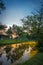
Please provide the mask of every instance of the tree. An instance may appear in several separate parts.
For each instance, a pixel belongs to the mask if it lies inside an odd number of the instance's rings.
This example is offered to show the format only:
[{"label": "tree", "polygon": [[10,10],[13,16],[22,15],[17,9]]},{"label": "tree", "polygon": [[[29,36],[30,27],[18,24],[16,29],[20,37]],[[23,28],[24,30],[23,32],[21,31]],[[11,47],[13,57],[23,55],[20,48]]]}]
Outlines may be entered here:
[{"label": "tree", "polygon": [[43,52],[43,4],[39,12],[37,13],[39,13],[38,20],[39,21],[38,26],[38,32],[37,30],[38,38],[38,45],[37,46],[40,52]]},{"label": "tree", "polygon": [[[23,19],[22,20],[23,24],[27,30],[28,28],[29,32],[30,30],[33,35],[31,36],[35,36],[34,39],[36,38],[38,42],[37,48],[38,46],[39,51],[42,51],[43,47],[43,4],[41,8],[39,11],[36,12],[38,13],[32,16],[27,16],[27,18]],[[33,38],[32,37],[32,39],[33,39]]]},{"label": "tree", "polygon": [[42,24],[41,21],[40,23],[38,19],[39,15],[34,15],[32,16],[27,16],[26,19],[22,19],[24,29],[25,29],[32,32],[33,33],[38,32],[39,24],[43,25]]},{"label": "tree", "polygon": [[8,34],[10,38],[12,38],[12,34],[11,36],[12,32],[12,28],[10,26],[6,33]]},{"label": "tree", "polygon": [[32,31],[33,33],[36,32],[38,33],[42,31],[40,31],[41,29],[42,27],[43,29],[43,5],[40,10],[41,11],[38,11],[36,15],[30,16],[28,16],[24,19],[22,19],[23,24],[24,28]]},{"label": "tree", "polygon": [[6,30],[4,29],[8,27],[7,26],[0,23],[0,30]]},{"label": "tree", "polygon": [[17,33],[19,35],[21,35],[22,31],[22,27],[15,25],[12,26],[13,31]]}]

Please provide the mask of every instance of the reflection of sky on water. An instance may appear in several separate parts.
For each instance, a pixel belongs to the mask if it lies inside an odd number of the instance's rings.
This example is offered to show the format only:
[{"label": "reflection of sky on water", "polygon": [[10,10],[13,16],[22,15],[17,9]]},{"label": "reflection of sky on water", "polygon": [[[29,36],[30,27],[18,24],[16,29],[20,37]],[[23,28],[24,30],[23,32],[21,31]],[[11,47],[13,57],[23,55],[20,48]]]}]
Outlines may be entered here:
[{"label": "reflection of sky on water", "polygon": [[28,50],[29,51],[25,50],[22,57],[18,60],[15,62],[15,64],[24,62],[30,58],[28,57],[30,57],[28,53],[30,51]]},{"label": "reflection of sky on water", "polygon": [[[29,46],[29,48],[27,50],[26,48],[23,54],[19,59],[20,60],[16,60],[16,63],[14,60],[14,64],[17,65],[15,64],[24,62],[30,58],[30,52],[32,48]],[[11,63],[11,59],[7,60],[6,53],[4,49],[5,47],[6,46],[2,47],[1,46],[0,53],[2,52],[3,53],[1,57],[0,56],[0,61],[4,62],[3,63],[3,65],[10,65]],[[12,47],[12,50],[9,52],[13,53],[12,52],[15,48]],[[15,44],[14,46],[16,46]],[[17,47],[18,47],[18,46],[17,45]],[[21,50],[22,50],[22,49],[21,48]]]},{"label": "reflection of sky on water", "polygon": [[7,59],[6,54],[4,54],[0,57],[0,61],[2,62],[2,65],[10,65],[11,64],[11,60],[9,58],[8,62]]}]

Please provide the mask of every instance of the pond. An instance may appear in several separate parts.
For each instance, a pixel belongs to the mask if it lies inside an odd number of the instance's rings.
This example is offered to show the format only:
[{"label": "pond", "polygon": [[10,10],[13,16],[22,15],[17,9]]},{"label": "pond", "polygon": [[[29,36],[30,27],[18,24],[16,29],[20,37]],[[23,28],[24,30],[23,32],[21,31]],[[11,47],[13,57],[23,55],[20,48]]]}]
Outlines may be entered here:
[{"label": "pond", "polygon": [[0,65],[12,65],[10,64],[14,63],[14,65],[18,65],[16,64],[24,62],[27,60],[31,57],[30,54],[31,50],[32,52],[32,48],[29,44],[21,43],[19,44],[18,42],[18,44],[14,44],[2,46],[0,46]]}]

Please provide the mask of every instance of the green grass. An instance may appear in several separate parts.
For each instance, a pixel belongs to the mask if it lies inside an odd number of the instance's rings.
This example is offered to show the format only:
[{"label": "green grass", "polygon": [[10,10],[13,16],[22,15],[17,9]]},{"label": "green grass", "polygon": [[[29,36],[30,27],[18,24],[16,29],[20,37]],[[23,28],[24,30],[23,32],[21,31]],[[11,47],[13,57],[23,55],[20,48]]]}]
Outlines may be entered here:
[{"label": "green grass", "polygon": [[7,45],[11,44],[20,43],[24,42],[35,41],[33,40],[27,40],[15,39],[3,39],[5,40],[0,40],[0,46],[3,45]]},{"label": "green grass", "polygon": [[[13,39],[9,40],[5,39],[7,40],[0,40],[0,45],[4,45],[11,44],[17,43],[24,42],[23,40],[11,40]],[[25,40],[25,42],[26,42],[26,41]]]},{"label": "green grass", "polygon": [[20,65],[43,65],[43,53],[37,53],[36,55],[29,60],[21,64],[17,64]]}]

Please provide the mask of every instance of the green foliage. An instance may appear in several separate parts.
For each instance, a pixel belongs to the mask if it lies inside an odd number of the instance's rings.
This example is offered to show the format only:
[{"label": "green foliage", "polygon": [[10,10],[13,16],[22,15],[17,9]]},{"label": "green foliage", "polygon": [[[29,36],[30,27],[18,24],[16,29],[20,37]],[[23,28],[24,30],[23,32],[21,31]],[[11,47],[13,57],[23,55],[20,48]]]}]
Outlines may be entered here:
[{"label": "green foliage", "polygon": [[40,33],[36,36],[38,36],[37,41],[38,39],[37,49],[40,51],[38,52],[43,52],[43,33]]},{"label": "green foliage", "polygon": [[18,44],[16,43],[28,42],[30,40],[26,41],[28,40],[18,39],[6,39],[4,40],[0,40],[0,46],[12,44],[16,44],[14,43]]},{"label": "green foliage", "polygon": [[9,35],[12,34],[12,30],[10,26],[6,33]]},{"label": "green foliage", "polygon": [[0,24],[0,30],[6,29],[5,28],[5,26]]},{"label": "green foliage", "polygon": [[43,5],[39,11],[37,11],[37,14],[32,16],[27,16],[26,18],[22,19],[23,24],[24,28],[28,31],[28,34],[30,31],[31,35],[30,33],[30,39],[34,39],[38,42],[37,47],[41,49],[40,50],[38,49],[40,52],[42,48],[43,50],[42,45],[43,47]]},{"label": "green foliage", "polygon": [[18,34],[20,36],[22,32],[23,32],[22,27],[18,26],[13,24],[12,29],[12,30]]},{"label": "green foliage", "polygon": [[29,40],[28,37],[29,37],[28,33],[26,33],[22,32],[20,36],[17,38],[20,40],[28,41]]}]

